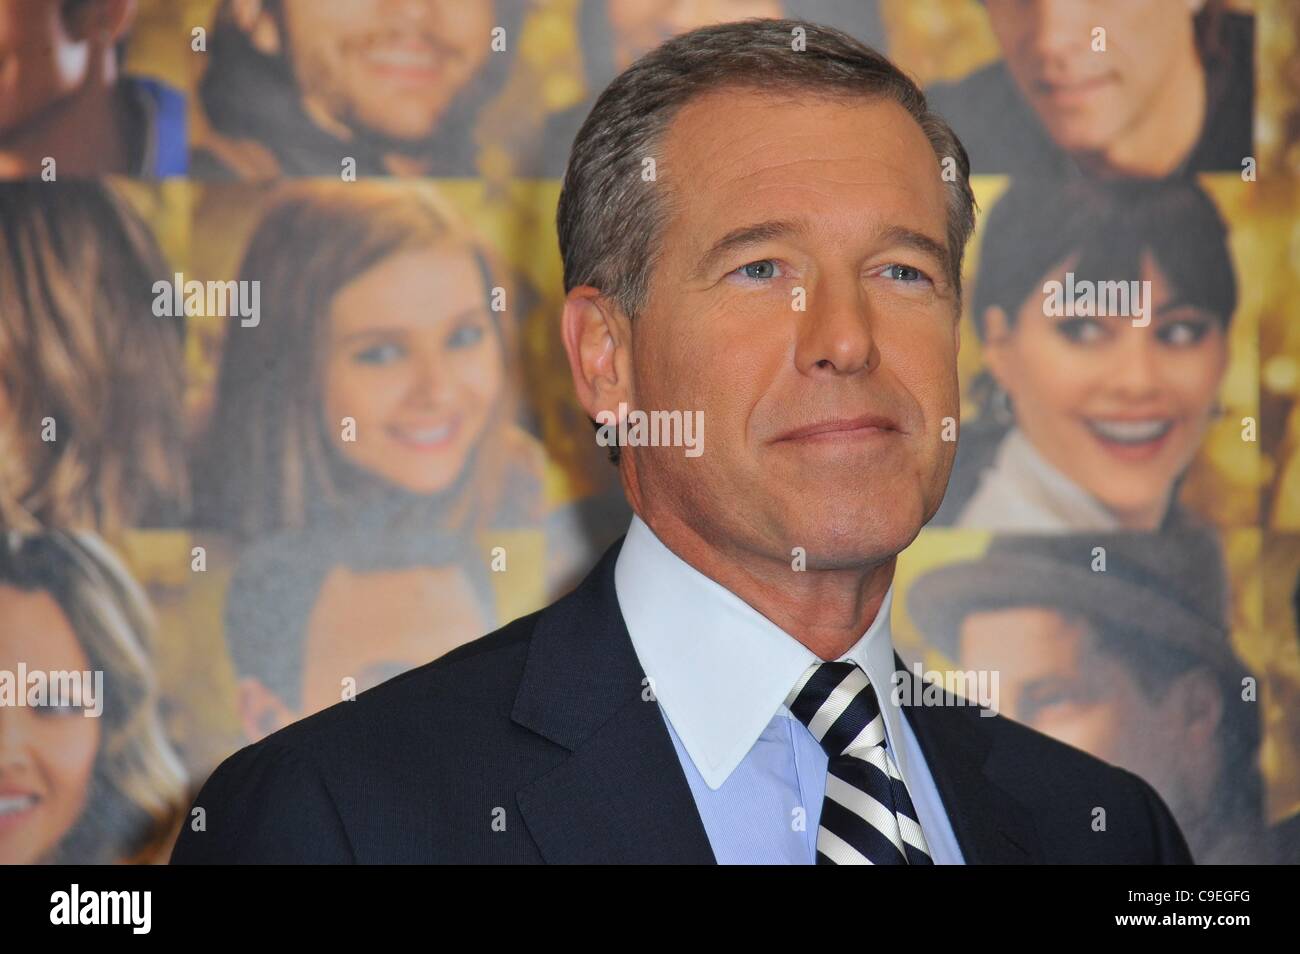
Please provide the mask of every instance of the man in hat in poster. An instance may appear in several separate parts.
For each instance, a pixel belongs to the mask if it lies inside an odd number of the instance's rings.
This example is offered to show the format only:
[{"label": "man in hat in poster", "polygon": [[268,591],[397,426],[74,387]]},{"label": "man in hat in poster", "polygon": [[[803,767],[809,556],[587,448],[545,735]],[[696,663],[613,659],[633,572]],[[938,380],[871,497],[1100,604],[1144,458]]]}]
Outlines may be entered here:
[{"label": "man in hat in poster", "polygon": [[963,668],[996,671],[1000,676],[998,709],[1002,714],[1131,771],[1150,782],[1170,806],[1198,863],[1257,863],[1267,860],[1261,843],[1262,797],[1258,765],[1260,721],[1254,678],[1232,649],[1228,625],[1228,586],[1220,549],[1209,530],[1190,530],[1164,534],[1012,535],[997,537],[980,559],[942,566],[919,577],[908,592],[909,611],[929,640]]}]

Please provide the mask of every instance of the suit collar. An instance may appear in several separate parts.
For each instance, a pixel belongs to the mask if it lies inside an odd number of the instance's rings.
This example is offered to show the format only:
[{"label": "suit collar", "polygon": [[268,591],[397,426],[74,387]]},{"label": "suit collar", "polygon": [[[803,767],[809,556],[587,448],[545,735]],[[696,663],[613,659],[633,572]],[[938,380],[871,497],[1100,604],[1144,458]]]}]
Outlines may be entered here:
[{"label": "suit collar", "polygon": [[[677,556],[639,517],[634,515],[615,564],[615,594],[637,658],[652,681],[656,697],[705,784],[716,791],[745,758],[783,704],[799,677],[819,659],[814,653],[742,599]],[[888,691],[894,656],[889,625],[893,589],[891,585],[866,633],[838,659],[859,664],[881,695]],[[901,713],[884,707],[888,738],[899,739]],[[906,781],[913,777],[901,749],[896,747],[900,772]]]},{"label": "suit collar", "polygon": [[539,615],[511,715],[516,722],[571,752],[555,769],[517,792],[517,805],[544,858],[551,863],[714,863],[714,855],[660,709],[647,688],[615,596],[614,572],[621,539],[612,546],[577,589]]},{"label": "suit collar", "polygon": [[[515,722],[570,751],[555,769],[516,792],[523,819],[546,861],[564,863],[713,863],[715,859],[687,781],[658,705],[645,691],[644,676],[618,605],[613,577],[622,539],[612,546],[576,590],[539,614],[511,715]],[[1027,810],[989,777],[987,768],[999,755],[977,706],[951,704],[927,707],[915,691],[903,709],[924,754],[966,863],[1033,863],[1040,860],[1037,836]],[[907,671],[901,659],[895,654],[896,668]]]},{"label": "suit collar", "polygon": [[920,746],[967,864],[1022,864],[1041,863],[1040,843],[1028,810],[993,780],[991,769],[999,755],[990,724],[1003,716],[980,716],[981,707],[963,703],[950,693],[943,692],[943,705],[924,705],[921,680],[904,666],[902,659],[895,654],[895,664],[912,683],[913,692],[903,695],[901,705]]},{"label": "suit collar", "polygon": [[519,724],[572,751],[631,700],[640,698],[644,674],[632,648],[617,602],[613,580],[616,561],[623,542],[622,537],[611,546],[577,588],[551,606],[542,611],[535,626],[511,717]]}]

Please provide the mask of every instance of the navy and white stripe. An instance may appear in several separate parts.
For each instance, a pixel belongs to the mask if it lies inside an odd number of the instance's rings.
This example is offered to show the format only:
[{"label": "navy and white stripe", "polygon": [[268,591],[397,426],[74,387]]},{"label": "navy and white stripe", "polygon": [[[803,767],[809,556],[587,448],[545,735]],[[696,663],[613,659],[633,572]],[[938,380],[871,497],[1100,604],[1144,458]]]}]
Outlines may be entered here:
[{"label": "navy and white stripe", "polygon": [[827,784],[817,836],[817,860],[819,864],[933,864],[908,791],[888,750],[883,717],[874,691],[864,671],[853,662],[824,662],[811,664],[786,698],[787,707],[807,727],[829,757]]}]

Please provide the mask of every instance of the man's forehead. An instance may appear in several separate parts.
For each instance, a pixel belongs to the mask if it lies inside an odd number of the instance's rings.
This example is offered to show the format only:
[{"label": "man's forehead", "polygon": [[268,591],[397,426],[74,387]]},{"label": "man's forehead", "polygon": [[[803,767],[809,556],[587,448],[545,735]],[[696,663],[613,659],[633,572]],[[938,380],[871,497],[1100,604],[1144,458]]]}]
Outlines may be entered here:
[{"label": "man's forehead", "polygon": [[815,93],[774,94],[742,88],[728,88],[701,95],[686,105],[675,117],[664,140],[663,156],[677,209],[716,220],[719,215],[740,221],[753,219],[758,208],[792,218],[820,207],[841,210],[846,200],[861,210],[874,209],[892,219],[905,214],[915,228],[944,217],[945,205],[938,161],[920,125],[897,103],[880,97],[829,98]]},{"label": "man's forehead", "polygon": [[897,103],[885,97],[831,96],[813,91],[772,92],[744,87],[727,87],[694,97],[673,117],[664,140],[664,157],[670,167],[681,166],[683,171],[702,175],[702,185],[737,180],[796,163],[844,165],[847,172],[860,165],[860,175],[867,177],[874,165],[891,167],[896,171],[928,175],[937,171],[937,161],[919,124]]}]

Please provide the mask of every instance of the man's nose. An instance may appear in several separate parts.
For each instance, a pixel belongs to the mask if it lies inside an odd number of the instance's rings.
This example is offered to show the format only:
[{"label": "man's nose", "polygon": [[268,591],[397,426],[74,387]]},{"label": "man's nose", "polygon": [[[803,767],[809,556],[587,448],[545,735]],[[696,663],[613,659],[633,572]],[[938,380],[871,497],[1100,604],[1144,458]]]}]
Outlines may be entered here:
[{"label": "man's nose", "polygon": [[386,0],[385,13],[394,20],[400,20],[409,24],[445,26],[444,21],[450,5],[444,0]]},{"label": "man's nose", "polygon": [[795,358],[798,369],[805,374],[831,373],[838,374],[852,374],[864,369],[870,370],[880,362],[873,334],[871,306],[858,281],[822,281],[808,296],[807,311],[800,322]]},{"label": "man's nose", "polygon": [[1030,25],[1029,30],[1032,51],[1043,59],[1072,57],[1088,50],[1092,27],[1102,25],[1098,23],[1088,24],[1090,4],[1069,0],[1035,0],[1028,14]]}]

